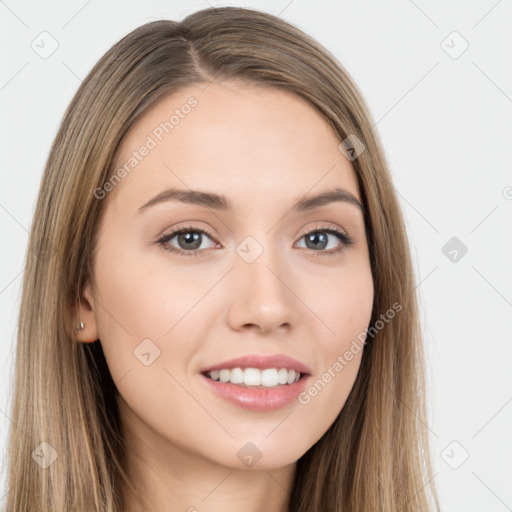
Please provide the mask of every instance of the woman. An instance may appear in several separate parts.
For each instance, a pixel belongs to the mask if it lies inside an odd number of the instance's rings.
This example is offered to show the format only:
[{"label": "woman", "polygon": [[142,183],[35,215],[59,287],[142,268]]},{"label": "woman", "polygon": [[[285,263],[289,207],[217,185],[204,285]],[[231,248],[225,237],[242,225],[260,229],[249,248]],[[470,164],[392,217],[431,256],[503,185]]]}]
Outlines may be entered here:
[{"label": "woman", "polygon": [[414,281],[404,223],[387,166],[362,96],[340,64],[314,40],[279,18],[249,9],[226,7],[198,11],[179,23],[167,20],[148,23],[128,34],[103,56],[83,82],[65,114],[46,164],[30,238],[19,323],[15,390],[9,446],[9,492],[6,510],[83,511],[227,510],[236,506],[248,511],[429,511],[438,505],[432,481],[425,419],[422,350]]}]

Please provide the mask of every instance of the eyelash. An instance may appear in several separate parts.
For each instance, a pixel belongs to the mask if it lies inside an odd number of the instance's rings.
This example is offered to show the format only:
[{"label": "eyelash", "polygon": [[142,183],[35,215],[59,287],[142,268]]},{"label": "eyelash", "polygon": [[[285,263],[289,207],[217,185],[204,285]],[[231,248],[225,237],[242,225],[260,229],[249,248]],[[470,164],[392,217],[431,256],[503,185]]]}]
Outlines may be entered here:
[{"label": "eyelash", "polygon": [[[200,229],[191,225],[183,225],[185,226],[180,226],[171,232],[164,235],[158,239],[156,243],[162,247],[166,251],[188,257],[196,257],[204,253],[204,250],[186,251],[181,250],[167,244],[171,239],[180,234],[190,232],[195,232],[205,234],[216,243],[218,243],[212,234],[206,229],[202,228]],[[340,247],[334,250],[326,251],[313,251],[316,257],[333,256],[341,252],[354,243],[354,239],[339,229],[328,226],[320,226],[303,234],[301,239],[313,233],[322,232],[328,233],[336,236],[342,243]]]}]

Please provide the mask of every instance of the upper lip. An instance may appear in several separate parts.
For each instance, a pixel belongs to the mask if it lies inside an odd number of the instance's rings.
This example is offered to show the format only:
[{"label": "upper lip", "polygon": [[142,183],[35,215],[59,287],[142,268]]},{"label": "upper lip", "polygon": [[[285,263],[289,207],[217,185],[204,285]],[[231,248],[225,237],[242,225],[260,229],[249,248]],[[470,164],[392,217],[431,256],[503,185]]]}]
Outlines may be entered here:
[{"label": "upper lip", "polygon": [[282,354],[270,355],[251,354],[224,361],[214,365],[206,367],[200,370],[201,373],[204,373],[215,370],[239,368],[256,368],[261,370],[271,368],[281,368],[292,369],[299,373],[310,374],[310,370],[306,365],[295,359],[289,356]]}]

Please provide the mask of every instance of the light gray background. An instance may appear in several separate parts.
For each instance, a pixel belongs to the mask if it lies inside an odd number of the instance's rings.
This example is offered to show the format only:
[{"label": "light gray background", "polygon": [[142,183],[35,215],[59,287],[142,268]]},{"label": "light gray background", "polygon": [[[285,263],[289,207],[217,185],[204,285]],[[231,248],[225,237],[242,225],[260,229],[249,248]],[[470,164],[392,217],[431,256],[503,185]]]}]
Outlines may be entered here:
[{"label": "light gray background", "polygon": [[[339,2],[295,0],[242,2],[166,1],[133,2],[65,1],[0,1],[0,47],[2,53],[0,75],[0,139],[1,149],[0,226],[3,240],[0,274],[0,450],[6,450],[10,373],[15,347],[17,314],[28,233],[44,165],[63,114],[79,84],[102,54],[124,35],[146,22],[163,18],[179,20],[194,11],[216,4],[252,7],[283,17],[316,38],[339,59],[360,87],[371,110],[386,151],[406,220],[414,257],[426,345],[429,385],[429,419],[436,480],[441,496],[443,510],[501,512],[512,508],[512,407],[510,321],[512,317],[512,143],[512,5],[510,1],[389,1]],[[30,45],[50,47],[49,36],[39,36],[45,30],[59,43],[55,52],[44,60]],[[442,248],[455,236],[457,246]],[[469,249],[462,255],[460,242]]]}]

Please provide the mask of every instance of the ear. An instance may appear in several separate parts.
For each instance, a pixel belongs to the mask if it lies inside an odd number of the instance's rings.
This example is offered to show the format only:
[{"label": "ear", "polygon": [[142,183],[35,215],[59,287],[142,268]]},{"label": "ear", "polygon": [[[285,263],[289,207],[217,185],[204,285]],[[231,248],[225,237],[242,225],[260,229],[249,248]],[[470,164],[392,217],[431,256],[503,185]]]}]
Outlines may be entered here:
[{"label": "ear", "polygon": [[[99,339],[96,318],[96,310],[94,300],[89,283],[88,282],[80,298],[80,303],[78,311],[78,317],[76,321],[76,325],[74,327],[75,337],[77,341],[85,343],[91,343]],[[82,321],[84,328],[80,330],[76,329]]]}]

